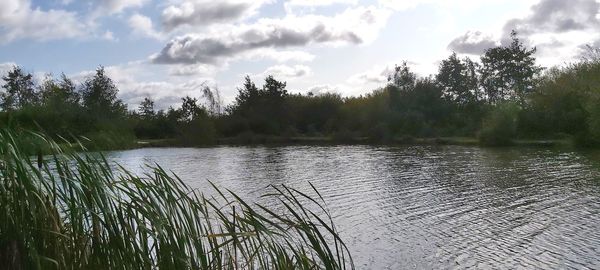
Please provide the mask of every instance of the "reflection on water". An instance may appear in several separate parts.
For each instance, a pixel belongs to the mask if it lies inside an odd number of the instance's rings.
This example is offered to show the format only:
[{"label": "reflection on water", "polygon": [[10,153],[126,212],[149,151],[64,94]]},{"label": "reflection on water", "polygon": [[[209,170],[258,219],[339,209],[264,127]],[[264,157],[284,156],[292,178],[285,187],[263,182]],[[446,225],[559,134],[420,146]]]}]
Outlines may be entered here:
[{"label": "reflection on water", "polygon": [[594,160],[599,155],[536,149],[485,149],[453,146],[441,147],[385,147],[363,146],[320,147],[310,146],[291,146],[287,147],[223,147],[196,149],[144,149],[110,153],[109,158],[122,163],[127,167],[138,171],[143,164],[155,162],[173,171],[193,187],[208,190],[208,180],[237,192],[245,199],[257,201],[267,185],[274,184],[286,184],[306,191],[310,190],[309,181],[315,185],[325,198],[338,228],[349,247],[359,269],[502,268],[583,268],[600,269],[600,170]]}]

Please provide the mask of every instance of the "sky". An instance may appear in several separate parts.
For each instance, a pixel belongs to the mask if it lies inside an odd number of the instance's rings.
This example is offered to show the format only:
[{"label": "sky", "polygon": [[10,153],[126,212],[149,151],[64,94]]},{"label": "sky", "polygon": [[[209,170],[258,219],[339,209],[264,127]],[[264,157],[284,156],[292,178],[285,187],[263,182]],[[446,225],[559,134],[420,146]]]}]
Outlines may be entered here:
[{"label": "sky", "polygon": [[488,48],[504,44],[512,30],[517,30],[527,45],[536,47],[538,63],[546,67],[565,64],[576,60],[584,51],[585,45],[600,46],[600,3],[594,0],[352,0],[144,0],[0,0],[0,76],[17,64],[40,79],[48,74],[57,75],[64,73],[80,83],[98,67],[103,65],[120,90],[120,97],[133,109],[146,96],[153,98],[159,107],[177,106],[183,96],[201,96],[200,87],[205,84],[219,89],[226,104],[232,102],[247,74],[260,85],[266,75],[273,75],[276,79],[287,81],[291,93],[312,93],[334,92],[346,96],[366,94],[383,85],[394,65],[407,61],[412,69],[422,76],[434,74],[440,61],[453,52],[476,59]]}]

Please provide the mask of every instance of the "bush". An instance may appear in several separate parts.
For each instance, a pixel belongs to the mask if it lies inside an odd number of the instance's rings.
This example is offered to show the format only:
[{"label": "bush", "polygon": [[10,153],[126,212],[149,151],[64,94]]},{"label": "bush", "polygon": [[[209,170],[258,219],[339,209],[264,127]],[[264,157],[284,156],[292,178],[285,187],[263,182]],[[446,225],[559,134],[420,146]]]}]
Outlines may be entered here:
[{"label": "bush", "polygon": [[496,105],[484,120],[481,130],[479,131],[478,138],[482,145],[491,146],[504,146],[511,145],[516,134],[517,128],[517,121],[520,109],[520,107],[516,104],[511,102],[507,102]]},{"label": "bush", "polygon": [[391,131],[387,124],[383,123],[379,123],[369,131],[369,138],[371,141],[378,142],[390,142],[393,138],[392,132]]},{"label": "bush", "polygon": [[181,144],[188,146],[195,146],[210,145],[216,143],[217,139],[217,132],[215,126],[213,122],[210,118],[206,117],[202,117],[194,120],[188,123],[180,123],[179,130],[179,134],[178,139]]},{"label": "bush", "polygon": [[115,130],[113,131],[109,130],[107,131],[103,131],[91,132],[83,136],[82,142],[87,149],[92,150],[110,150],[127,149],[135,147],[137,142],[135,135],[131,131],[127,130],[120,130],[122,131]]}]

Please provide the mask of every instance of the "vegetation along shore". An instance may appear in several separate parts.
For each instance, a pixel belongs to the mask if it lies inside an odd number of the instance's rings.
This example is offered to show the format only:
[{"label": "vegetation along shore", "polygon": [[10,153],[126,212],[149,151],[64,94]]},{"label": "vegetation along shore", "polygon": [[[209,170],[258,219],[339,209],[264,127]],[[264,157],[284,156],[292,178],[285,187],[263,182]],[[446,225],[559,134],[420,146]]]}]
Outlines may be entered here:
[{"label": "vegetation along shore", "polygon": [[600,55],[597,49],[589,47],[588,52],[580,61],[560,67],[544,68],[537,65],[534,55],[536,49],[525,46],[514,31],[511,45],[489,48],[477,61],[452,54],[440,62],[438,74],[420,78],[403,62],[389,76],[387,85],[361,96],[343,97],[334,93],[291,94],[284,83],[269,75],[262,85],[258,85],[247,76],[241,85],[235,101],[229,106],[224,105],[218,89],[206,85],[198,90],[198,97],[184,97],[180,106],[157,110],[151,97],[146,97],[137,109],[129,109],[118,97],[119,90],[101,67],[79,85],[63,74],[60,78],[47,77],[43,82],[36,84],[31,74],[16,66],[4,77],[2,85],[0,123],[7,127],[42,131],[56,138],[81,138],[88,148],[101,150],[146,146],[197,146],[217,144],[292,143],[406,143],[429,144],[474,144],[490,146],[519,145],[536,145],[541,146],[572,145],[582,147],[595,147],[600,145],[600,103],[597,85],[600,81]]},{"label": "vegetation along shore", "polygon": [[[248,203],[231,191],[214,186],[210,188],[216,196],[205,196],[203,190],[193,190],[180,179],[157,165],[148,166],[142,175],[136,175],[117,164],[110,164],[102,155],[82,153],[81,145],[58,144],[50,138],[36,133],[11,131],[2,129],[0,133],[0,154],[2,158],[0,166],[0,221],[0,263],[3,269],[288,269],[350,269],[354,267],[348,250],[335,228],[323,200],[316,189],[308,194],[286,186],[273,186],[265,192],[264,199],[278,202],[267,207],[259,203]],[[40,156],[41,149],[52,154]]]}]

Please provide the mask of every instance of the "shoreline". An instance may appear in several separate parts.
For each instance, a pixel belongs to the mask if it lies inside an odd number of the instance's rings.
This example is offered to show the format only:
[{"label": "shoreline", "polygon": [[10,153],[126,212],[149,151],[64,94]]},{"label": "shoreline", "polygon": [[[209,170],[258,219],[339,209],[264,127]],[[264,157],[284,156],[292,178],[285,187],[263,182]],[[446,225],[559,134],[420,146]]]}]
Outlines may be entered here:
[{"label": "shoreline", "polygon": [[507,147],[541,147],[545,148],[568,147],[574,147],[569,139],[521,139],[513,140],[511,144],[500,146],[492,146],[482,145],[476,137],[454,137],[420,138],[407,137],[381,141],[377,141],[366,138],[336,139],[337,138],[320,136],[310,137],[293,137],[271,136],[258,136],[249,139],[234,137],[224,138],[218,139],[216,143],[203,145],[189,145],[179,142],[175,139],[138,140],[133,149],[142,148],[192,147],[231,146],[283,145],[386,145],[390,146],[399,145],[444,145],[473,146],[490,148]]}]

